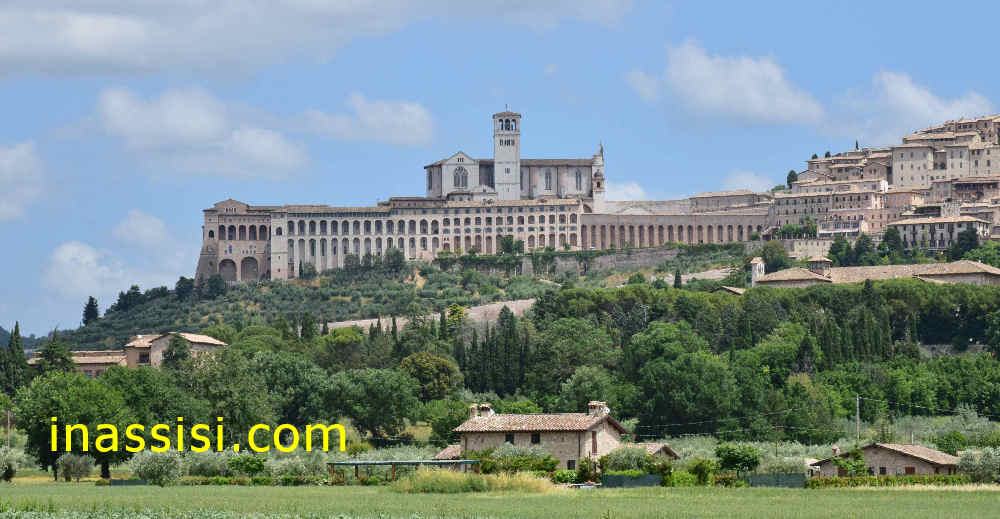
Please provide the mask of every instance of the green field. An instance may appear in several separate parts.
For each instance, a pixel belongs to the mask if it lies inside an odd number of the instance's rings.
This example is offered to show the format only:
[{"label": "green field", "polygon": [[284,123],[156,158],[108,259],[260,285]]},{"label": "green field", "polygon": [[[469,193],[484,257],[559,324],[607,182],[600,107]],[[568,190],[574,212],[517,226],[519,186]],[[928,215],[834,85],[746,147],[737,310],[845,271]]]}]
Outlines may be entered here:
[{"label": "green field", "polygon": [[[88,512],[90,517],[109,515],[107,510],[170,510],[165,516],[187,512],[193,517],[217,511],[238,514],[298,514],[310,516],[395,517],[542,518],[546,519],[569,518],[736,517],[875,517],[884,518],[955,517],[996,517],[1000,496],[997,490],[869,489],[801,490],[797,489],[663,488],[617,490],[561,490],[547,494],[513,494],[403,495],[384,487],[116,487],[96,487],[90,484],[38,483],[32,484],[0,485],[0,507],[54,507],[57,512],[73,510]],[[51,514],[25,514],[25,517],[47,517]],[[55,517],[77,515],[56,513]]]}]

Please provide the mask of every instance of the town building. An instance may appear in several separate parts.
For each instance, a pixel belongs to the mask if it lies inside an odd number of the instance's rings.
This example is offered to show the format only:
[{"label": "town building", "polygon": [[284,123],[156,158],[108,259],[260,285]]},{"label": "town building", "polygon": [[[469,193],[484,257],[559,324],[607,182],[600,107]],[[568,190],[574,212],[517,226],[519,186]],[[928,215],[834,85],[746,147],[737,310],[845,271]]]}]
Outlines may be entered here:
[{"label": "town building", "polygon": [[[436,455],[434,459],[455,459],[463,452],[494,448],[504,444],[537,446],[547,451],[559,461],[559,468],[573,470],[581,459],[588,458],[596,459],[623,445],[620,437],[627,432],[612,416],[605,402],[590,401],[587,413],[519,414],[496,414],[488,403],[470,405],[470,418],[453,430],[461,435],[460,444],[450,445]],[[645,448],[647,453],[677,458],[676,454],[665,442],[628,444]]]},{"label": "town building", "polygon": [[[169,345],[170,338],[177,334],[187,341],[191,355],[195,356],[204,352],[227,346],[226,343],[205,335],[180,332],[170,332],[161,334],[139,335],[135,336],[121,349],[97,350],[71,350],[71,357],[77,371],[95,379],[111,367],[118,366],[133,368],[144,366],[160,367],[163,355]],[[36,365],[40,359],[36,356],[28,360],[29,365]]]},{"label": "town building", "polygon": [[[921,445],[909,444],[873,443],[861,448],[868,475],[917,475],[940,474],[947,475],[957,473],[958,458],[954,456]],[[837,457],[847,457],[850,453],[840,452],[840,448],[834,447],[834,457],[814,462],[811,466],[819,469],[819,477],[841,477],[849,475],[832,461]]]},{"label": "town building", "polygon": [[[71,358],[75,366],[75,370],[91,378],[96,378],[105,372],[108,369],[114,366],[126,366],[126,362],[124,354],[121,350],[76,350],[71,352]],[[35,357],[28,359],[28,365],[37,365],[39,358]]]},{"label": "town building", "polygon": [[917,247],[930,250],[945,250],[958,241],[958,235],[969,228],[973,228],[981,241],[990,238],[991,223],[971,216],[949,216],[947,217],[925,218],[912,218],[890,222],[889,227],[898,230],[903,240],[904,247],[911,248]]}]

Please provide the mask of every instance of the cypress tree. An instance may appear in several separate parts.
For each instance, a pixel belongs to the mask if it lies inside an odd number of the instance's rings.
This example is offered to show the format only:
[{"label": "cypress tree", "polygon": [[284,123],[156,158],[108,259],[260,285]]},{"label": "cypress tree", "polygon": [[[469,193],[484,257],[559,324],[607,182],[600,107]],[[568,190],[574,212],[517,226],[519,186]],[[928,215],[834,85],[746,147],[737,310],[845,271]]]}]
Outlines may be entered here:
[{"label": "cypress tree", "polygon": [[71,372],[75,370],[75,365],[72,359],[70,351],[68,347],[58,336],[57,332],[54,331],[39,353],[39,360],[38,365],[40,373],[45,373],[53,371]]},{"label": "cypress tree", "polygon": [[398,331],[396,317],[392,316],[391,330],[391,334],[392,340],[394,344],[398,343]]},{"label": "cypress tree", "polygon": [[86,326],[93,322],[97,321],[99,317],[99,309],[97,301],[93,296],[90,296],[84,308],[82,322],[83,326]]},{"label": "cypress tree", "polygon": [[442,310],[440,313],[439,324],[439,338],[442,340],[446,340],[448,336],[448,333],[446,319],[446,310]]}]

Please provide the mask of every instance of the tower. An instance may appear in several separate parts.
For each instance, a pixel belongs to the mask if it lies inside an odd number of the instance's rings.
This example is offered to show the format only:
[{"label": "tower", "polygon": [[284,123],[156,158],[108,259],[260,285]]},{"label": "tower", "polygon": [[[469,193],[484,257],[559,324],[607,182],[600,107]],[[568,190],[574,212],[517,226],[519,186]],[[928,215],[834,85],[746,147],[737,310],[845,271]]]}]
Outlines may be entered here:
[{"label": "tower", "polygon": [[601,144],[599,152],[593,156],[592,169],[593,167],[592,180],[592,185],[593,211],[596,213],[602,213],[605,209],[605,194],[606,190],[605,179],[603,172],[604,168],[604,159],[603,144]]},{"label": "tower", "polygon": [[520,126],[521,114],[505,111],[493,115],[494,167],[495,188],[499,200],[519,200],[521,191],[520,180]]}]

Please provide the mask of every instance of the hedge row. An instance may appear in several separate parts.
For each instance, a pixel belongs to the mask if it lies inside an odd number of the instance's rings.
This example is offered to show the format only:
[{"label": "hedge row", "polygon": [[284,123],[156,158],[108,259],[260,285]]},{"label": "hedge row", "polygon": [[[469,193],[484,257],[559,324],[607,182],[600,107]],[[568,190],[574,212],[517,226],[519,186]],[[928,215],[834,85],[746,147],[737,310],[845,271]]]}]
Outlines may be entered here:
[{"label": "hedge row", "polygon": [[806,481],[806,488],[815,489],[828,488],[863,487],[885,487],[915,485],[925,485],[944,486],[968,484],[972,483],[971,478],[963,473],[954,475],[912,475],[896,476],[892,475],[878,476],[834,477],[819,477],[811,478]]},{"label": "hedge row", "polygon": [[316,485],[329,485],[329,477],[300,475],[301,476],[287,475],[278,477],[263,476],[245,477],[224,477],[220,476],[210,477],[190,476],[182,478],[180,482],[181,485],[195,486],[210,485],[261,486],[293,486]]}]

